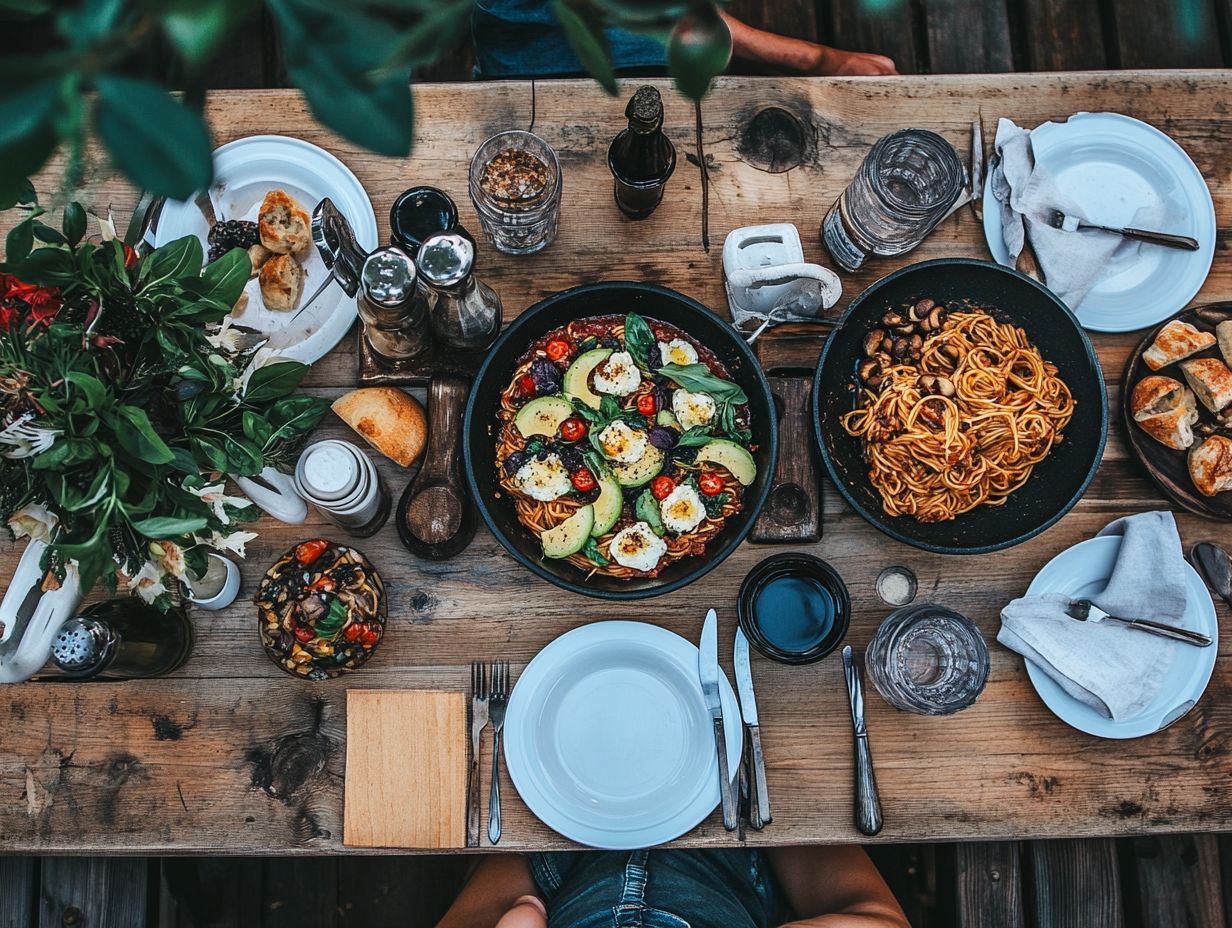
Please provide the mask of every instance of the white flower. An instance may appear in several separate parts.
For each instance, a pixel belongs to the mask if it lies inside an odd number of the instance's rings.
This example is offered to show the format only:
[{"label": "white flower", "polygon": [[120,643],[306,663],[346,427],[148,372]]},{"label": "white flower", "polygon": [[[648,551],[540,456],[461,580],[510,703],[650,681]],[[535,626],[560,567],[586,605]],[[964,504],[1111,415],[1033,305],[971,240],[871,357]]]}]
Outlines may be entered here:
[{"label": "white flower", "polygon": [[0,431],[0,446],[8,446],[9,450],[2,452],[5,457],[15,459],[30,457],[43,453],[53,445],[56,437],[62,434],[61,430],[46,428],[33,424],[33,413],[26,413]]},{"label": "white flower", "polygon": [[168,573],[178,579],[186,579],[187,573],[187,567],[184,556],[183,548],[173,542],[167,541],[152,542],[149,546],[150,553],[157,559],[164,572]]},{"label": "white flower", "polygon": [[107,217],[96,216],[100,231],[101,240],[105,242],[118,238],[117,233],[112,212],[108,209]]},{"label": "white flower", "polygon": [[200,538],[203,542],[221,552],[232,551],[240,557],[245,557],[245,545],[258,537],[258,532],[240,531],[233,532],[225,536],[215,531],[207,538]]},{"label": "white flower", "polygon": [[233,383],[233,391],[241,397],[246,391],[249,382],[255,371],[271,363],[283,360],[281,350],[262,346],[253,355],[249,363],[242,373]]},{"label": "white flower", "polygon": [[223,320],[215,333],[206,335],[206,340],[216,349],[231,355],[235,354],[239,349],[241,332],[232,325],[232,317],[229,313]]},{"label": "white flower", "polygon": [[189,490],[212,507],[215,517],[224,525],[230,524],[230,519],[226,512],[224,507],[228,505],[238,509],[244,509],[252,504],[246,497],[224,495],[225,484],[220,483]]},{"label": "white flower", "polygon": [[29,537],[33,540],[50,542],[52,533],[59,521],[58,516],[40,504],[32,503],[25,506],[11,514],[8,521],[9,527],[17,538]]},{"label": "white flower", "polygon": [[162,575],[157,566],[151,561],[147,561],[136,575],[129,579],[129,589],[148,603],[153,604],[157,598],[167,592]]}]

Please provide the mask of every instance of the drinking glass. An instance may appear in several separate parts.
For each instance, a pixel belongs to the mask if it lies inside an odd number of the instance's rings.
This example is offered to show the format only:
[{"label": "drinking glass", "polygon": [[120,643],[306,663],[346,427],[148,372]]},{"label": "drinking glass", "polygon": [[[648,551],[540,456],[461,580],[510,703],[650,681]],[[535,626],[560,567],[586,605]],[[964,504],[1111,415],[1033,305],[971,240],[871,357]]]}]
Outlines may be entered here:
[{"label": "drinking glass", "polygon": [[987,647],[978,629],[969,619],[943,606],[926,603],[897,610],[886,618],[865,653],[866,674],[884,699],[898,709],[924,715],[948,715],[970,706],[986,686],[990,665]]},{"label": "drinking glass", "polygon": [[[558,226],[562,181],[559,162],[555,153],[545,141],[532,133],[518,130],[510,130],[491,137],[479,147],[472,159],[469,171],[469,193],[479,217],[484,234],[496,249],[507,254],[529,254],[539,251],[554,239]],[[543,184],[530,189],[524,195],[500,196],[485,188],[483,181],[486,167],[496,156],[522,151],[540,162],[547,172]]]}]

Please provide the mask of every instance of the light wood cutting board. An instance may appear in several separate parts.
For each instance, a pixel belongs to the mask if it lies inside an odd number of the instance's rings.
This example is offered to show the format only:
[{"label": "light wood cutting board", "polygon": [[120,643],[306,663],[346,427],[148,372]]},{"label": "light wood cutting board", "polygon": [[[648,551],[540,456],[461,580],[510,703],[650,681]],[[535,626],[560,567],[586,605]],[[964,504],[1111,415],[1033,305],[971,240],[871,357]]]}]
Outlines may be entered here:
[{"label": "light wood cutting board", "polygon": [[421,690],[347,690],[347,737],[344,810],[344,845],[360,847],[455,848],[465,847],[467,756],[465,693]]}]

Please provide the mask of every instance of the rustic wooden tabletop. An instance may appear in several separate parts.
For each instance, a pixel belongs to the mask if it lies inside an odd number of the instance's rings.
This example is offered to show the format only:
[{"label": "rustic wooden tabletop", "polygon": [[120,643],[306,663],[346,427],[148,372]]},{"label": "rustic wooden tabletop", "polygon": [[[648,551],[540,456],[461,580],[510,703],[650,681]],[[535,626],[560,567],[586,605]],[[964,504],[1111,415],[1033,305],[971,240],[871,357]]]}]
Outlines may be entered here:
[{"label": "rustic wooden tabletop", "polygon": [[[251,596],[264,569],[291,544],[315,534],[343,537],[313,513],[305,526],[286,526],[264,518],[248,551],[240,600],[224,612],[194,614],[198,642],[189,663],[171,677],[140,683],[26,684],[6,689],[0,743],[0,850],[12,852],[340,853],[347,688],[466,688],[471,659],[504,657],[520,668],[553,638],[582,623],[614,617],[650,621],[694,639],[707,606],[720,611],[720,660],[729,668],[737,589],[747,570],[777,549],[746,544],[700,584],[638,604],[609,604],[561,591],[525,571],[482,529],[466,553],[442,564],[417,560],[403,549],[391,524],[358,545],[378,566],[389,590],[389,628],[376,658],[362,670],[320,685],[292,679],[270,663],[259,646]],[[693,105],[664,87],[667,129],[682,157],[661,209],[642,223],[627,222],[614,208],[605,154],[634,83],[611,99],[588,81],[419,86],[416,149],[408,160],[392,160],[362,152],[323,131],[291,90],[212,93],[208,106],[218,142],[270,131],[307,139],[339,155],[366,185],[384,234],[392,198],[411,184],[434,183],[456,196],[466,226],[479,228],[465,191],[468,158],[485,137],[505,128],[533,128],[559,152],[565,178],[560,237],[538,256],[510,259],[480,245],[479,273],[502,295],[507,319],[551,292],[593,280],[641,279],[676,288],[725,313],[720,248],[728,230],[761,221],[792,221],[801,229],[807,259],[827,263],[816,226],[875,139],[908,124],[937,129],[966,153],[971,119],[982,118],[988,140],[1000,115],[1028,126],[1083,110],[1113,110],[1146,119],[1187,149],[1211,187],[1220,228],[1214,266],[1197,302],[1232,298],[1232,260],[1228,253],[1232,75],[1176,71],[855,79],[721,79],[699,112],[710,193],[703,212]],[[867,712],[886,822],[880,841],[1228,830],[1232,731],[1232,623],[1219,603],[1223,634],[1214,678],[1196,709],[1166,731],[1134,742],[1101,741],[1064,726],[1036,698],[1019,657],[993,643],[989,687],[974,707],[952,718],[928,719],[899,713],[871,695]],[[855,610],[848,641],[862,650],[887,611],[874,594],[873,579],[888,564],[906,564],[918,574],[922,599],[938,600],[973,618],[992,642],[1001,605],[1020,594],[1044,562],[1120,515],[1167,505],[1133,460],[1115,416],[1103,463],[1084,500],[1054,528],[1013,549],[975,558],[925,554],[881,536],[825,486],[824,536],[807,549],[833,563],[849,584]],[[833,657],[804,668],[754,661],[775,820],[763,833],[728,834],[715,814],[679,842],[692,847],[853,841],[851,735],[839,660]],[[876,262],[844,281],[844,304],[874,279],[904,263],[953,254],[988,257],[981,230],[965,208],[905,260]],[[561,847],[565,842],[531,816],[506,780],[504,850]],[[353,333],[310,371],[305,387],[331,397],[354,385],[356,359]],[[1139,334],[1094,335],[1115,410],[1122,367]],[[100,168],[83,198],[126,216],[136,193]],[[1182,539],[1232,541],[1228,526],[1178,514]],[[396,494],[412,475],[380,457],[376,464]],[[767,138],[753,118],[771,105],[787,111]],[[0,549],[0,577],[10,577],[19,548]],[[332,413],[319,430],[322,436],[351,436]],[[778,334],[786,358],[801,356],[800,339]],[[56,188],[55,167],[38,184],[47,195]],[[407,782],[405,802],[420,802],[415,783]],[[808,454],[802,443],[781,453]]]}]

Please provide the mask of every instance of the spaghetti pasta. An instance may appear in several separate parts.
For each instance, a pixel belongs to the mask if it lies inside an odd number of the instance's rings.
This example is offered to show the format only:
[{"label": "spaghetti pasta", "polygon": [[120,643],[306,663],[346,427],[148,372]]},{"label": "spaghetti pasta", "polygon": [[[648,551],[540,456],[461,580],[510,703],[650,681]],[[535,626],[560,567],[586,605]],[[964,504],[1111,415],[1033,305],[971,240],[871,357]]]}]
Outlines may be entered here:
[{"label": "spaghetti pasta", "polygon": [[861,440],[871,482],[881,495],[884,511],[891,516],[908,515],[925,524],[950,520],[981,505],[998,506],[1027,482],[1034,469],[1062,439],[1076,403],[1054,365],[1044,360],[1021,327],[999,322],[983,310],[952,311],[938,329],[924,339],[917,360],[901,360],[879,371],[879,384],[861,386],[854,409],[840,417],[844,430]]}]

